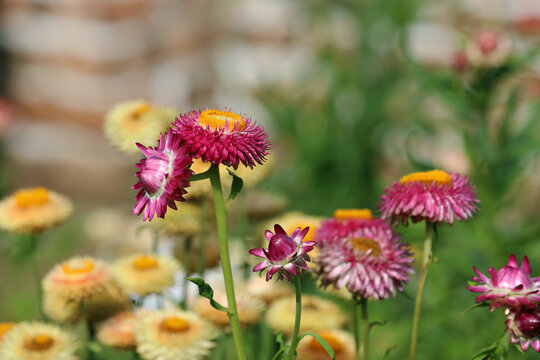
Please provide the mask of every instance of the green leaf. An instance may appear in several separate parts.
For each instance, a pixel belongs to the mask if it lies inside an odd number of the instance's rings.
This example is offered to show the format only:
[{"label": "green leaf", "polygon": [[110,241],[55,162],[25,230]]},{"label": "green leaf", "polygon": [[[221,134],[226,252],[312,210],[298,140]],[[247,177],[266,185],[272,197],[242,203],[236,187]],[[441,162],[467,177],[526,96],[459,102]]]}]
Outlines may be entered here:
[{"label": "green leaf", "polygon": [[239,194],[243,187],[243,180],[231,170],[227,169],[229,173],[233,178],[233,179],[230,192],[228,199],[228,200],[232,200]]},{"label": "green leaf", "polygon": [[393,347],[389,347],[386,351],[382,359],[382,360],[386,360],[389,359],[389,356],[392,350],[393,350],[397,347],[395,346],[391,346]]},{"label": "green leaf", "polygon": [[280,331],[279,331],[276,336],[276,342],[280,345],[280,349],[281,348],[285,347],[285,343],[282,332]]},{"label": "green leaf", "polygon": [[302,334],[299,338],[299,340],[306,336],[311,336],[323,347],[330,357],[334,360],[336,359],[335,356],[334,350],[332,348],[321,336],[314,332],[309,332]]},{"label": "green leaf", "polygon": [[201,278],[187,278],[185,279],[193,283],[198,286],[198,290],[200,295],[210,300],[211,306],[218,310],[225,312],[230,313],[228,308],[220,304],[215,300],[213,298],[214,293],[212,287]]},{"label": "green leaf", "polygon": [[278,360],[283,353],[287,350],[288,350],[290,346],[286,346],[286,347],[281,348],[275,355],[272,359],[273,360]]},{"label": "green leaf", "polygon": [[458,315],[461,317],[463,316],[470,311],[476,308],[481,307],[487,307],[488,305],[487,303],[483,302],[479,303],[477,303],[467,308],[462,312]]},{"label": "green leaf", "polygon": [[508,338],[509,334],[505,333],[505,334],[489,346],[482,349],[473,356],[470,360],[482,360],[486,359],[493,360],[506,360],[507,358],[509,341]]}]

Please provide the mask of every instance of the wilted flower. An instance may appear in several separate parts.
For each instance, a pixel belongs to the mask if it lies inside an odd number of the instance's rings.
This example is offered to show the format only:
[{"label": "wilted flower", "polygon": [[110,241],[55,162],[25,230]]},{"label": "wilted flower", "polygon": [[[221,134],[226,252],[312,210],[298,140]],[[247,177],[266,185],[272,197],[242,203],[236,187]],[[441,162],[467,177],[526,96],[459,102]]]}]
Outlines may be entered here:
[{"label": "wilted flower", "polygon": [[139,191],[136,197],[136,205],[133,211],[133,215],[140,215],[144,210],[143,220],[151,220],[155,213],[158,217],[163,218],[166,212],[168,206],[173,209],[177,209],[175,201],[184,201],[183,195],[185,192],[184,188],[189,186],[188,178],[193,174],[187,167],[191,162],[191,158],[185,152],[184,147],[182,147],[180,138],[175,136],[172,132],[168,132],[164,135],[161,135],[156,148],[148,147],[138,144],[140,149],[146,157],[142,159],[136,165],[139,170],[135,175],[140,179],[132,188]]},{"label": "wilted flower", "polygon": [[480,202],[476,197],[476,191],[473,185],[469,183],[469,178],[464,175],[449,173],[439,170],[413,173],[401,178],[399,182],[394,182],[391,187],[385,189],[385,193],[381,197],[381,202],[380,206],[381,216],[384,220],[388,219],[395,223],[401,223],[407,226],[409,218],[415,223],[424,220],[431,222],[441,223],[445,222],[452,225],[456,219],[461,221],[469,219],[477,209],[476,204]]},{"label": "wilted flower", "polygon": [[72,211],[72,203],[65,197],[43,187],[37,187],[33,188],[23,189],[17,191],[12,195],[0,201],[0,228],[13,233],[37,233],[53,227],[63,223]]},{"label": "wilted flower", "polygon": [[116,314],[100,324],[97,333],[97,337],[100,342],[105,345],[117,348],[125,349],[134,348],[136,345],[134,334],[135,327],[137,320],[136,315],[130,311],[124,311]]},{"label": "wilted flower", "polygon": [[302,229],[297,227],[289,236],[281,226],[277,224],[274,226],[275,234],[268,230],[264,233],[269,243],[268,249],[259,248],[249,250],[250,254],[266,259],[254,267],[253,271],[262,271],[267,268],[266,281],[270,280],[275,273],[279,271],[279,279],[285,278],[290,281],[290,275],[297,275],[302,269],[308,270],[307,261],[311,260],[307,253],[312,250],[316,242],[312,241],[302,241],[309,231],[309,227]]},{"label": "wilted flower", "polygon": [[332,241],[322,243],[319,249],[319,253],[317,275],[323,286],[333,285],[338,289],[345,287],[356,297],[379,299],[387,298],[389,294],[395,297],[395,289],[402,290],[403,284],[409,281],[409,274],[413,272],[412,264],[413,260],[406,244],[399,242],[400,236],[394,233],[389,224],[378,219],[358,227],[342,238],[336,238]]},{"label": "wilted flower", "polygon": [[[324,330],[315,332],[324,339],[334,352],[336,360],[352,360],[356,359],[355,342],[353,336],[348,332],[337,329]],[[296,350],[298,355],[297,358],[303,360],[325,360],[329,359],[329,355],[320,343],[312,337],[306,336],[300,341]]]},{"label": "wilted flower", "polygon": [[535,351],[540,352],[540,308],[532,309],[522,308],[518,310],[511,308],[505,309],[507,331],[511,334],[511,343],[520,343],[521,350],[526,351],[530,345]]},{"label": "wilted flower", "polygon": [[262,164],[268,152],[270,145],[267,139],[267,135],[262,127],[258,126],[248,118],[229,111],[213,110],[205,110],[203,111],[195,111],[185,114],[181,114],[174,124],[173,130],[185,141],[188,152],[195,158],[200,158],[205,162],[209,162],[216,165],[221,164],[235,168],[241,163],[246,166],[252,167],[258,163]]},{"label": "wilted flower", "polygon": [[154,311],[141,314],[140,318],[136,325],[135,334],[137,346],[137,351],[145,360],[200,360],[206,358],[215,344],[212,340],[220,334],[212,325],[201,319],[195,313],[177,310],[171,311]]},{"label": "wilted flower", "polygon": [[509,258],[508,265],[504,266],[500,269],[488,268],[490,279],[482,273],[474,266],[472,267],[478,276],[472,277],[472,280],[480,284],[467,287],[467,289],[473,292],[483,293],[476,297],[476,303],[488,301],[492,312],[495,308],[505,305],[512,307],[519,307],[523,306],[534,309],[538,307],[538,303],[540,303],[540,277],[532,278],[528,258],[524,255],[522,265],[518,266],[516,258],[512,253]]},{"label": "wilted flower", "polygon": [[56,325],[33,322],[34,323],[21,323],[17,325],[6,334],[2,342],[0,342],[0,359],[5,360],[78,360],[76,353],[78,346],[73,336],[63,330]]}]

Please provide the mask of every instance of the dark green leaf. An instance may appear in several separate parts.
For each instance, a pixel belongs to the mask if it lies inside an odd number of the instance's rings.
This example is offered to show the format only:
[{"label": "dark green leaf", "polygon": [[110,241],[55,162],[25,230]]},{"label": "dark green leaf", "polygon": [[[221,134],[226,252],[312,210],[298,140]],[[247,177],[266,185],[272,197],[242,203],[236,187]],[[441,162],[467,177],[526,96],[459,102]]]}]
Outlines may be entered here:
[{"label": "dark green leaf", "polygon": [[386,351],[382,359],[382,360],[386,360],[389,359],[389,355],[393,349],[394,350],[397,347],[395,346],[391,346],[393,347],[389,347]]},{"label": "dark green leaf", "polygon": [[280,331],[279,331],[276,336],[276,342],[280,345],[280,349],[281,348],[285,347],[285,343],[282,332]]},{"label": "dark green leaf", "polygon": [[283,353],[290,348],[288,347],[290,346],[286,346],[286,347],[281,348],[275,355],[272,359],[273,360],[278,360]]},{"label": "dark green leaf", "polygon": [[302,334],[299,338],[299,340],[308,335],[313,337],[325,350],[332,359],[335,360],[335,354],[333,349],[332,348],[321,336],[314,332],[309,332]]},{"label": "dark green leaf", "polygon": [[198,286],[198,290],[200,295],[210,300],[210,302],[211,306],[218,310],[229,313],[229,309],[220,304],[215,300],[213,298],[214,293],[213,290],[210,285],[200,278],[187,278],[185,279],[193,283]]},{"label": "dark green leaf", "polygon": [[228,199],[228,200],[232,200],[239,194],[242,189],[243,185],[243,179],[238,176],[231,170],[227,169],[229,173],[233,178],[233,179],[230,192]]}]

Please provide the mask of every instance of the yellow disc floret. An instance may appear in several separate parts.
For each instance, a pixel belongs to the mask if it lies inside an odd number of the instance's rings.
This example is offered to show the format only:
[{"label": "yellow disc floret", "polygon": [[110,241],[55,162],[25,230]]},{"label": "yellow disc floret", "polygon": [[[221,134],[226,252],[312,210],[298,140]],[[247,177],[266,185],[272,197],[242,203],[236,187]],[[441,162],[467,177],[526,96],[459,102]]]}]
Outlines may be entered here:
[{"label": "yellow disc floret", "polygon": [[334,213],[334,219],[339,220],[360,219],[364,219],[369,220],[373,219],[373,215],[370,209],[337,209]]},{"label": "yellow disc floret", "polygon": [[438,185],[444,185],[451,186],[452,182],[451,176],[447,173],[441,170],[433,170],[429,171],[423,172],[418,172],[412,173],[402,177],[400,180],[400,184],[406,184],[416,182],[427,184],[435,183]]},{"label": "yellow disc floret", "polygon": [[171,333],[182,333],[188,331],[190,328],[190,323],[184,319],[181,318],[177,316],[172,316],[167,318],[166,318],[161,322],[160,327],[163,331]]},{"label": "yellow disc floret", "polygon": [[246,125],[245,121],[243,117],[235,113],[217,110],[212,109],[201,112],[198,119],[199,124],[204,125],[214,130],[221,129],[226,129],[232,131],[236,129],[239,131],[243,131]]},{"label": "yellow disc floret", "polygon": [[95,265],[93,261],[89,259],[76,259],[69,261],[62,265],[62,269],[65,274],[74,275],[79,275],[91,273],[95,269]]},{"label": "yellow disc floret", "polygon": [[34,351],[45,351],[49,349],[53,346],[54,342],[54,339],[50,336],[46,334],[37,334],[32,338],[27,341],[24,346],[27,350]]},{"label": "yellow disc floret", "polygon": [[381,254],[381,249],[377,242],[371,239],[367,238],[354,238],[349,240],[355,250],[366,253],[371,250],[371,254],[376,257],[379,257]]},{"label": "yellow disc floret", "polygon": [[49,202],[49,192],[46,188],[40,187],[33,188],[27,189],[22,189],[15,192],[14,196],[16,204],[19,208],[25,208],[33,206],[45,204]]},{"label": "yellow disc floret", "polygon": [[[323,338],[334,351],[334,353],[340,353],[343,349],[343,344],[335,335],[330,332],[326,331],[321,331],[316,333]],[[312,338],[309,344],[309,348],[313,350],[323,352],[326,354],[326,351],[320,343],[314,338]]]},{"label": "yellow disc floret", "polygon": [[132,119],[139,119],[143,114],[147,112],[152,108],[151,104],[147,103],[148,102],[143,102],[134,108],[132,114]]},{"label": "yellow disc floret", "polygon": [[139,256],[138,256],[133,260],[132,264],[135,269],[141,271],[153,269],[158,267],[159,263],[155,256],[149,255],[144,254]]}]

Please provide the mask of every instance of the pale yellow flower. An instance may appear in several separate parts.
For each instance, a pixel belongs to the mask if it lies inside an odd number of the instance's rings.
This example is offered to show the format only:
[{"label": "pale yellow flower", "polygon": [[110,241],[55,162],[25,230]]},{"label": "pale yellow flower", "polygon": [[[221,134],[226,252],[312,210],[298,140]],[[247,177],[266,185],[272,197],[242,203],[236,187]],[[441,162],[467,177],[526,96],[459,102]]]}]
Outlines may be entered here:
[{"label": "pale yellow flower", "polygon": [[103,344],[112,347],[125,349],[134,348],[136,345],[134,334],[137,319],[135,314],[130,311],[124,311],[116,314],[100,324],[97,333],[97,339]]},{"label": "pale yellow flower", "polygon": [[3,337],[17,324],[14,322],[0,322],[0,342],[1,344]]},{"label": "pale yellow flower", "polygon": [[246,285],[246,287],[251,294],[257,297],[262,300],[266,303],[269,304],[278,299],[289,295],[293,294],[293,289],[287,282],[281,281],[266,281],[264,277],[260,277],[258,274],[254,274],[249,280]]},{"label": "pale yellow flower", "polygon": [[[349,333],[342,330],[331,329],[324,331],[317,331],[317,334],[323,338],[334,351],[337,360],[353,360],[356,358],[355,354],[355,342],[353,336]],[[299,343],[297,349],[298,359],[305,360],[328,360],[330,357],[324,348],[313,338],[309,336],[305,336]]]}]

